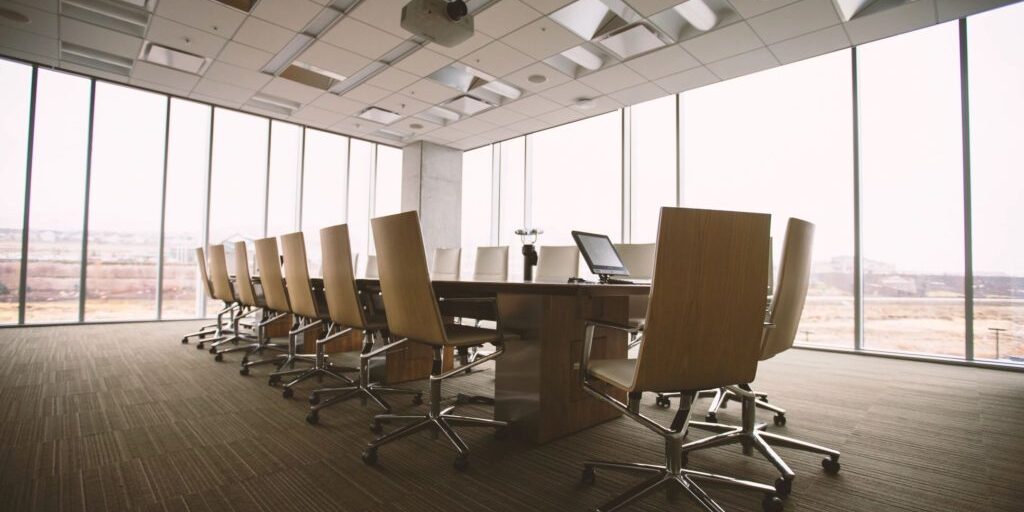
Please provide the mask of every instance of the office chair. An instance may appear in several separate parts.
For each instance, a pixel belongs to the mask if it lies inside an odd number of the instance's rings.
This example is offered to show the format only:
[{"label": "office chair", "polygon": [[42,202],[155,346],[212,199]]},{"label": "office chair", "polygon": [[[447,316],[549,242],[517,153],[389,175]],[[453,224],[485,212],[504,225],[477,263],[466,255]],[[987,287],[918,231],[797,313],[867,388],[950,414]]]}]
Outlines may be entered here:
[{"label": "office chair", "polygon": [[[216,315],[216,323],[203,326],[197,331],[184,335],[181,340],[181,344],[187,344],[190,338],[198,338],[198,343],[197,348],[202,349],[205,342],[211,340],[203,340],[208,336],[212,336],[215,340],[223,337],[223,327],[225,323],[222,315],[230,313],[235,308],[234,304],[224,306]],[[199,247],[194,250],[200,278],[206,297],[213,297],[213,291],[208,274],[205,255],[202,247]]]},{"label": "office chair", "polygon": [[[493,247],[477,247],[473,276],[474,281],[498,281],[503,282],[508,280],[508,246],[497,246]],[[489,354],[481,351],[476,347],[469,347],[465,349],[465,354],[460,353],[463,365]],[[481,400],[477,397],[476,401],[491,404],[494,399],[487,399]],[[475,320],[475,325],[480,327],[480,320]],[[472,369],[467,369],[466,374],[471,373]]]},{"label": "office chair", "polygon": [[[647,280],[652,278],[654,269],[655,249],[655,244],[614,244],[623,263],[628,270],[630,279]],[[642,332],[647,309],[647,297],[632,295],[628,297],[629,303],[629,321],[631,325],[638,326]],[[630,339],[629,348],[635,347],[640,341],[643,333],[639,332]]]},{"label": "office chair", "polygon": [[[218,351],[214,359],[221,362],[224,352],[246,351],[243,361],[247,361],[249,355],[260,354],[267,349],[278,351],[282,351],[283,347],[272,342],[266,335],[266,326],[286,315],[286,313],[269,314],[263,294],[259,293],[253,284],[249,269],[246,243],[242,241],[237,241],[234,247],[236,276],[234,285],[242,311],[235,319],[236,327],[244,317],[254,316],[253,330],[256,334],[255,339],[251,339],[249,344],[224,350]],[[248,367],[243,365],[240,370],[242,375],[249,374]]]},{"label": "office chair", "polygon": [[[351,255],[348,225],[338,225],[320,229],[324,282],[324,289],[329,321],[334,324],[336,332],[325,337],[320,343],[327,343],[348,334],[356,328],[362,332],[363,343],[359,361],[359,380],[351,385],[339,388],[319,388],[309,394],[310,411],[306,419],[311,425],[319,421],[319,410],[358,396],[365,404],[368,398],[385,411],[390,412],[392,408],[381,395],[385,393],[413,394],[413,404],[422,404],[422,393],[416,390],[388,387],[369,382],[369,360],[397,347],[403,346],[405,342],[389,343],[374,350],[375,335],[383,339],[388,339],[386,319],[375,311],[369,298],[358,290],[350,262]],[[322,401],[321,395],[334,395]]]},{"label": "office chair", "polygon": [[461,248],[437,248],[434,252],[434,257],[433,264],[431,268],[431,280],[456,281],[460,279],[461,265]]},{"label": "office chair", "polygon": [[[213,291],[213,297],[222,301],[231,307],[229,319],[231,328],[216,340],[208,340],[210,353],[220,355],[235,350],[219,349],[223,344],[232,343],[237,345],[239,341],[256,341],[240,331],[240,316],[246,312],[244,306],[239,302],[231,283],[227,267],[225,249],[223,244],[209,246],[209,265],[211,286]],[[197,349],[202,347],[197,345]]]},{"label": "office chair", "polygon": [[578,277],[579,261],[579,249],[575,246],[540,246],[537,267],[534,278],[534,282],[564,282],[569,278]]},{"label": "office chair", "polygon": [[[594,461],[585,462],[582,477],[584,484],[596,482],[596,468],[645,473],[647,480],[597,509],[601,511],[617,510],[659,489],[672,493],[681,490],[706,511],[722,512],[722,508],[702,489],[699,483],[719,484],[763,492],[762,509],[771,512],[781,511],[782,503],[772,486],[689,469],[681,452],[689,424],[689,408],[697,391],[731,382],[752,380],[756,372],[765,301],[766,268],[760,264],[769,249],[770,215],[761,214],[663,207],[661,211],[654,277],[649,302],[644,339],[636,359],[589,359],[596,328],[632,332],[636,327],[593,320],[586,323],[579,379],[583,389],[665,439],[664,465]],[[679,390],[683,393],[679,412],[668,428],[638,412],[641,392]],[[619,392],[629,397],[624,402]]]},{"label": "office chair", "polygon": [[367,279],[378,279],[379,275],[376,255],[368,255],[367,258],[366,267],[364,273],[364,277]]},{"label": "office chair", "polygon": [[[295,232],[280,237],[283,250],[286,282],[289,301],[296,323],[290,333],[291,339],[290,350],[296,350],[300,335],[312,330],[324,328],[324,319],[329,320],[325,306],[315,299],[309,274],[303,232]],[[330,377],[348,384],[355,384],[352,380],[342,375],[342,371],[357,371],[353,368],[345,368],[332,365],[325,352],[326,343],[331,337],[333,328],[329,328],[315,343],[315,353],[313,357],[313,367],[305,370],[279,370],[271,374],[269,384],[276,385],[280,378],[299,373],[283,386],[282,395],[286,399],[293,397],[293,385],[313,377]],[[346,260],[346,266],[351,264]]]},{"label": "office chair", "polygon": [[[814,224],[792,217],[788,223],[781,260],[780,275],[771,304],[769,319],[762,331],[759,359],[765,361],[790,348],[796,336],[806,297],[810,272]],[[829,474],[836,474],[840,469],[838,451],[764,431],[765,424],[756,424],[756,404],[759,396],[746,384],[753,380],[742,379],[723,387],[740,400],[742,408],[742,426],[730,426],[713,423],[691,422],[693,427],[718,433],[712,436],[690,443],[683,448],[684,455],[692,451],[729,444],[742,443],[744,452],[749,455],[754,448],[773,464],[781,475],[774,484],[779,494],[784,496],[789,494],[795,474],[771,446],[776,445],[828,456],[822,460],[822,468]]]},{"label": "office chair", "polygon": [[[496,347],[495,352],[470,364],[471,367],[495,359],[504,352],[504,342],[511,337],[503,333],[499,319],[497,330],[493,330],[458,324],[444,325],[428,271],[417,212],[410,212],[371,219],[379,266],[382,295],[386,307],[388,328],[393,337],[429,346],[433,352],[433,367],[430,378],[430,396],[429,411],[424,415],[402,415],[382,414],[374,418],[371,429],[374,433],[382,433],[384,423],[401,422],[405,425],[369,443],[362,455],[363,461],[371,465],[377,463],[379,447],[424,429],[430,429],[444,434],[458,453],[453,465],[458,471],[468,468],[469,448],[452,427],[457,425],[496,428],[498,437],[504,434],[507,422],[455,415],[451,413],[455,406],[441,408],[441,385],[444,380],[463,371],[461,367],[445,372],[442,365],[442,350],[446,347],[472,346],[490,343]],[[497,301],[493,298],[458,298],[451,301],[491,303],[497,316]]]}]

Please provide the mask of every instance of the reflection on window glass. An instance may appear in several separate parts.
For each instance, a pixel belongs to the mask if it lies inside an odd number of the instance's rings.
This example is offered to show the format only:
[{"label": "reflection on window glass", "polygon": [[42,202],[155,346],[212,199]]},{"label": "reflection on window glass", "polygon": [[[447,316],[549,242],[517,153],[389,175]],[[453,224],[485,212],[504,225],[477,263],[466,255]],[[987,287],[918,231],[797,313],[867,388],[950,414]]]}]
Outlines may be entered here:
[{"label": "reflection on window glass", "polygon": [[306,133],[303,186],[302,222],[301,226],[305,239],[310,276],[321,276],[320,264],[321,256],[319,241],[319,230],[325,227],[345,223],[347,219],[347,192],[348,138],[329,133],[307,128]]},{"label": "reflection on window glass", "polygon": [[90,101],[90,80],[63,73],[39,69],[38,76],[29,221],[30,229],[29,237],[26,298],[26,322],[62,322],[78,320],[82,241]]},{"label": "reflection on window glass", "polygon": [[1024,218],[1019,209],[1024,200],[1024,152],[1019,141],[1024,130],[1024,44],[1024,4],[1016,4],[969,18],[968,27],[972,200],[974,291],[974,349],[976,358],[1024,363]]},{"label": "reflection on window glass", "polygon": [[25,176],[26,172],[29,116],[31,93],[32,70],[30,66],[0,59],[0,181],[5,189],[0,202],[0,324],[14,323],[18,322],[19,283],[20,279]]},{"label": "reflection on window glass", "polygon": [[165,129],[167,97],[131,88],[98,82],[96,88],[89,204],[85,317],[88,321],[156,318],[156,308]]},{"label": "reflection on window glass", "polygon": [[858,51],[862,195],[862,231],[865,307],[864,348],[959,356],[964,356],[964,271],[961,129],[957,22],[951,22],[862,46]]},{"label": "reflection on window glass", "polygon": [[676,127],[676,96],[669,96],[631,106],[631,239],[631,243],[653,243],[656,239],[660,208],[664,206],[675,206],[677,190],[676,171],[677,132]]},{"label": "reflection on window glass", "polygon": [[[621,216],[622,194],[621,164],[622,160],[621,111],[616,111],[529,135],[532,176],[533,226],[545,230],[539,241],[539,245],[575,245],[570,232],[574,230],[605,234],[614,242],[621,241],[622,223]],[[581,257],[581,277],[591,278]]]},{"label": "reflection on window glass", "polygon": [[209,159],[211,107],[181,99],[171,99],[166,186],[162,315],[165,319],[202,317],[203,286],[200,281],[194,249],[203,245]]},{"label": "reflection on window glass", "polygon": [[352,140],[349,157],[348,200],[348,220],[351,248],[354,260],[358,254],[358,260],[364,260],[368,250],[368,242],[370,195],[370,184],[373,170],[374,150],[374,144],[359,140]]},{"label": "reflection on window glass", "polygon": [[461,240],[462,254],[461,271],[463,276],[468,278],[473,275],[477,247],[491,245],[491,207],[492,185],[492,144],[463,153],[461,204]]},{"label": "reflection on window glass", "polygon": [[683,140],[683,207],[763,212],[772,214],[773,260],[777,270],[789,217],[797,217],[816,224],[811,281],[796,342],[854,348],[853,271],[853,178],[851,76],[850,52],[842,51],[686,92],[680,96]]},{"label": "reflection on window glass", "polygon": [[[499,206],[499,221],[498,244],[509,246],[509,280],[523,280],[523,267],[522,244],[519,236],[514,234],[515,230],[523,228],[525,224],[524,214],[525,196],[525,137],[520,137],[499,143],[500,161],[499,181],[500,185]],[[545,243],[542,238],[537,244]]]},{"label": "reflection on window glass", "polygon": [[273,120],[271,132],[270,167],[268,198],[267,236],[275,236],[296,231],[298,227],[298,209],[302,148],[302,136],[303,130],[300,126]]}]

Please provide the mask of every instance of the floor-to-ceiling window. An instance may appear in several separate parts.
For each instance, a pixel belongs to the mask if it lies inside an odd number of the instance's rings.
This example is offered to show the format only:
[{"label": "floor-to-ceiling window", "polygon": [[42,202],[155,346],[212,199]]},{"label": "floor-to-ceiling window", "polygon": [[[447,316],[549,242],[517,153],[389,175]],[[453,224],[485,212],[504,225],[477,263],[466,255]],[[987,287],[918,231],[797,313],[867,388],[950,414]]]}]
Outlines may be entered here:
[{"label": "floor-to-ceiling window", "polygon": [[864,348],[901,351],[963,357],[965,349],[963,190],[958,23],[951,22],[864,45],[858,49],[862,239],[864,302]]},{"label": "floor-to-ceiling window", "polygon": [[267,236],[275,236],[296,231],[298,227],[298,210],[301,180],[303,131],[301,126],[274,120],[271,124],[271,136],[269,178],[267,213]]},{"label": "floor-to-ceiling window", "polygon": [[1024,361],[1024,214],[1020,211],[1024,200],[1024,148],[1020,145],[1024,130],[1024,51],[1024,3],[1011,6],[972,17],[967,22],[968,36],[972,228],[973,232],[974,354],[976,358]]},{"label": "floor-to-ceiling window", "polygon": [[352,139],[349,152],[347,221],[353,258],[363,261],[368,253],[371,181],[374,169],[375,145],[369,142]]},{"label": "floor-to-ceiling window", "polygon": [[0,196],[0,272],[0,324],[18,323],[18,317],[24,211],[24,189],[25,185],[32,85],[32,67],[0,59],[0,183],[4,184],[4,191]]},{"label": "floor-to-ceiling window", "polygon": [[461,203],[461,242],[462,252],[461,271],[463,276],[472,276],[475,263],[476,248],[491,245],[493,150],[491,145],[463,153]]},{"label": "floor-to-ceiling window", "polygon": [[303,188],[302,223],[301,227],[305,238],[310,275],[318,277],[321,273],[320,266],[321,258],[319,238],[319,230],[326,227],[347,222],[347,191],[349,138],[312,129],[306,129]]},{"label": "floor-to-ceiling window", "polygon": [[[515,230],[525,227],[526,175],[526,145],[524,136],[498,143],[499,159],[499,177],[500,191],[498,208],[499,212],[498,244],[510,246],[509,255],[509,275],[511,279],[521,279],[523,275],[523,256],[521,252],[522,247],[520,237],[515,234]],[[538,243],[544,244],[546,239],[540,239]]]},{"label": "floor-to-ceiling window", "polygon": [[668,96],[635,105],[629,108],[630,125],[630,190],[629,243],[652,243],[656,239],[660,209],[664,206],[677,206],[677,137],[676,96]]}]

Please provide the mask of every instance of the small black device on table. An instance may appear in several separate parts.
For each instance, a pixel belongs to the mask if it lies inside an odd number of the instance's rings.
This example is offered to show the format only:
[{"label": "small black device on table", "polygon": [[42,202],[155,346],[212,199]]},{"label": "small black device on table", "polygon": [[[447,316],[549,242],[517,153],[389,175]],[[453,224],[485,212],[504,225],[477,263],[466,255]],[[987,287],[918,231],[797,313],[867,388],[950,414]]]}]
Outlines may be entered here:
[{"label": "small black device on table", "polygon": [[613,276],[629,276],[629,272],[622,261],[615,247],[607,235],[573,231],[572,235],[591,272],[599,277],[600,283],[611,284],[635,284],[631,281],[610,277]]}]

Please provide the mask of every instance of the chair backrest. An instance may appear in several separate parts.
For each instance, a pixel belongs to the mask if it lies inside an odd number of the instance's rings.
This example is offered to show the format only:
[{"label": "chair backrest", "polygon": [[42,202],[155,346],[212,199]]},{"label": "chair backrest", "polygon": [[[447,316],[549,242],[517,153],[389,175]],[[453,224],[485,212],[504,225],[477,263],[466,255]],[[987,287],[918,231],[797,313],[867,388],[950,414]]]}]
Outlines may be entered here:
[{"label": "chair backrest", "polygon": [[460,277],[461,267],[461,248],[437,248],[434,252],[434,258],[431,273],[431,279],[436,280],[457,281]]},{"label": "chair backrest", "polygon": [[655,243],[647,244],[615,244],[616,249],[622,261],[629,271],[629,277],[637,279],[651,279],[654,270],[655,254]]},{"label": "chair backrest", "polygon": [[803,310],[809,284],[813,241],[815,225],[797,218],[789,218],[782,254],[778,281],[775,287],[768,321],[775,325],[765,331],[760,360],[766,360],[790,348],[795,340]]},{"label": "chair backrest", "polygon": [[319,318],[319,313],[313,295],[312,288],[309,276],[303,232],[296,232],[280,236],[284,262],[284,275],[286,280],[288,297],[293,313],[301,317],[313,319]]},{"label": "chair backrest", "polygon": [[201,279],[203,287],[207,296],[209,297],[213,297],[213,291],[207,270],[206,258],[202,247],[197,247],[195,250],[195,255],[200,274],[199,277]]},{"label": "chair backrest", "polygon": [[218,244],[209,246],[209,260],[211,284],[214,298],[230,303],[236,301],[232,290],[227,267],[225,249],[223,245]]},{"label": "chair backrest", "polygon": [[372,219],[371,222],[376,250],[382,296],[387,313],[389,331],[395,336],[408,338],[420,342],[438,345],[446,343],[447,338],[429,274],[418,216],[415,211],[401,213]]},{"label": "chair backrest", "polygon": [[769,249],[770,215],[764,214],[664,207],[661,211],[654,272],[643,341],[639,353],[632,391],[684,391],[706,389],[751,382],[754,378],[760,353],[766,298],[767,268],[765,263]]},{"label": "chair backrest", "polygon": [[507,281],[508,277],[508,260],[509,246],[498,246],[494,247],[477,247],[473,279],[480,281]]},{"label": "chair backrest", "polygon": [[376,255],[367,255],[367,259],[366,266],[364,274],[365,278],[370,279],[377,279],[379,275],[377,260]]},{"label": "chair backrest", "polygon": [[260,273],[260,280],[267,308],[274,311],[284,313],[292,312],[281,271],[277,240],[274,236],[254,241],[257,265]]},{"label": "chair backrest", "polygon": [[357,288],[353,270],[348,226],[343,224],[320,229],[324,291],[330,318],[332,321],[347,327],[361,329],[365,327],[364,315]]},{"label": "chair backrest", "polygon": [[254,307],[258,305],[255,291],[253,287],[248,265],[247,247],[245,241],[237,241],[234,246],[236,279],[235,286],[238,296],[239,302],[245,305]]},{"label": "chair backrest", "polygon": [[533,281],[559,281],[563,282],[570,277],[578,277],[579,261],[579,249],[575,246],[541,246],[539,250],[537,269]]}]

